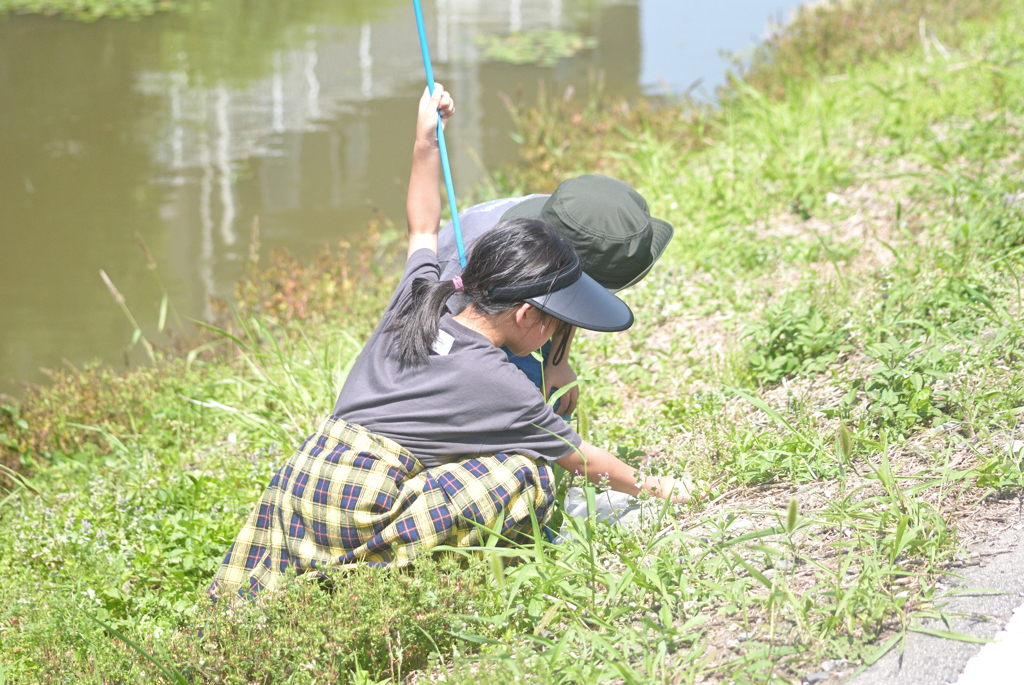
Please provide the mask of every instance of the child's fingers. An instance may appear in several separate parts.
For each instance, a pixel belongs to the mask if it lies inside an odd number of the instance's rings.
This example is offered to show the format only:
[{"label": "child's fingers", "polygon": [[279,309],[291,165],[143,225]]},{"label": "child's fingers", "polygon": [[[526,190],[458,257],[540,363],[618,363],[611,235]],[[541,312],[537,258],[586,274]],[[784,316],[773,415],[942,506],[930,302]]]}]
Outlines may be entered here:
[{"label": "child's fingers", "polygon": [[579,387],[577,386],[569,390],[561,399],[566,400],[564,408],[560,413],[563,415],[570,415],[575,411],[578,404],[579,394]]},{"label": "child's fingers", "polygon": [[423,136],[428,136],[428,130],[436,126],[438,115],[441,119],[442,123],[454,113],[454,102],[451,96],[441,84],[435,84],[434,92],[430,92],[425,88],[419,104],[419,122],[418,126]]},{"label": "child's fingers", "polygon": [[437,110],[442,118],[446,119],[452,115],[454,111],[454,102],[449,92],[444,92],[438,102]]},{"label": "child's fingers", "polygon": [[451,94],[446,91],[440,94],[441,95],[436,104],[436,108],[439,115],[443,121],[447,120],[454,112],[454,102],[451,96]]},{"label": "child's fingers", "polygon": [[671,476],[649,477],[655,479],[656,483],[650,491],[656,496],[663,499],[668,499],[675,504],[681,504],[689,501],[691,487],[681,479],[677,479]]},{"label": "child's fingers", "polygon": [[672,502],[678,504],[683,504],[689,502],[693,488],[692,484],[687,480],[683,479],[679,479],[674,482],[671,492],[672,496]]},{"label": "child's fingers", "polygon": [[434,93],[432,93],[429,87],[425,87],[425,88],[421,96],[419,106],[421,110],[430,109],[430,104],[434,97]]},{"label": "child's fingers", "polygon": [[446,96],[450,99],[450,96],[441,84],[435,82],[435,87],[430,99],[430,104],[435,110],[440,109],[440,104]]},{"label": "child's fingers", "polygon": [[[675,504],[685,504],[695,498],[702,499],[703,491],[706,487],[703,481],[699,481],[695,484],[688,476],[677,478],[670,476],[650,476],[657,484],[650,488],[650,492],[663,499],[668,499]],[[650,487],[646,484],[645,488]]]},{"label": "child's fingers", "polygon": [[695,496],[699,498],[699,494],[696,491],[696,487],[690,478],[684,476],[674,480],[671,492],[672,494],[672,501],[675,503],[687,503]]},{"label": "child's fingers", "polygon": [[[564,418],[570,415],[575,411],[578,404],[579,394],[579,387],[575,386],[569,390],[558,399],[554,405],[554,409],[556,413]],[[550,387],[550,394],[555,392],[559,389],[556,387]]]},{"label": "child's fingers", "polygon": [[684,476],[677,481],[679,487],[685,487],[687,492],[687,501],[692,500],[702,501],[708,499],[709,487],[709,483],[705,480],[699,480],[693,481],[688,476]]},{"label": "child's fingers", "polygon": [[442,98],[447,94],[442,85],[436,83],[432,93],[429,88],[425,88],[420,100],[419,107],[421,113],[425,113],[437,111]]},{"label": "child's fingers", "polygon": [[442,123],[454,112],[454,104],[450,95],[446,92],[441,84],[436,83],[432,93],[425,87],[419,103],[417,127],[417,138],[436,145],[436,135],[435,131],[439,116]]}]

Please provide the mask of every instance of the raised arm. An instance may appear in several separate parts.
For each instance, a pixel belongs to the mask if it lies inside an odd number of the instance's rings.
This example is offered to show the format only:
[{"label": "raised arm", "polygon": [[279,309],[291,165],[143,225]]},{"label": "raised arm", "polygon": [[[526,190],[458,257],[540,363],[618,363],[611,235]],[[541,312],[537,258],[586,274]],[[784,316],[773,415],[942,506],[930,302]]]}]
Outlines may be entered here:
[{"label": "raised arm", "polygon": [[589,482],[597,484],[606,478],[608,484],[613,490],[635,496],[640,492],[641,488],[662,499],[672,498],[673,503],[688,502],[693,485],[686,479],[676,479],[670,476],[648,476],[638,481],[636,470],[623,462],[606,450],[583,442],[580,450],[554,462],[569,472],[584,474]]},{"label": "raised arm", "polygon": [[436,129],[439,113],[443,123],[454,113],[454,104],[451,97],[440,84],[436,84],[433,95],[426,88],[419,103],[411,173],[407,197],[407,215],[409,235],[408,256],[412,255],[416,250],[427,248],[437,252],[437,236],[441,212],[441,203],[439,190],[440,176],[440,155]]}]

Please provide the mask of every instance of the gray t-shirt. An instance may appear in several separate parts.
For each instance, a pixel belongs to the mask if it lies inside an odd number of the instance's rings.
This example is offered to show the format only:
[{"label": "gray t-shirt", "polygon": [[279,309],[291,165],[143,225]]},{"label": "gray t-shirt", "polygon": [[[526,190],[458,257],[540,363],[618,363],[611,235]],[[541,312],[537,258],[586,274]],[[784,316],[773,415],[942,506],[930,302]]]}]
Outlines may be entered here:
[{"label": "gray t-shirt", "polygon": [[[478,238],[498,224],[503,214],[514,206],[527,199],[550,196],[535,194],[527,196],[494,200],[475,205],[459,213],[460,227],[467,256],[472,246]],[[453,224],[450,220],[438,233],[438,260],[440,267],[440,280],[449,280],[462,273],[454,232]],[[465,308],[465,299],[461,294],[452,297],[448,302],[449,309],[456,315]]]},{"label": "gray t-shirt", "polygon": [[379,324],[356,361],[343,386],[332,415],[393,440],[409,450],[428,468],[452,461],[500,453],[514,453],[552,461],[569,455],[583,440],[546,404],[534,384],[488,338],[459,324],[447,314],[442,316],[438,340],[426,364],[402,368],[391,350],[394,334],[386,331],[399,311],[408,303],[414,278],[438,279],[438,257],[426,248],[411,255],[401,280]]}]

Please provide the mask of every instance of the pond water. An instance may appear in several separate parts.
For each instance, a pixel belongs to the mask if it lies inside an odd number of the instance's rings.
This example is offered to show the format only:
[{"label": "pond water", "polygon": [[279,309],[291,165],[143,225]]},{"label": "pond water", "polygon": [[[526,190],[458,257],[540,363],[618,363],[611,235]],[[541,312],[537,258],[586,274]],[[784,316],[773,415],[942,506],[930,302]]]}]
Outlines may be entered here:
[{"label": "pond water", "polygon": [[[133,235],[141,234],[158,263],[158,272],[182,317],[208,318],[210,298],[230,296],[248,251],[254,217],[259,217],[262,252],[284,247],[301,256],[363,230],[377,209],[401,227],[416,100],[425,83],[410,0],[216,0],[188,5],[189,12],[134,21],[104,20],[89,24],[41,16],[0,16],[0,393],[18,394],[20,381],[44,381],[40,368],[95,359],[123,366],[132,329],[98,275],[105,269],[146,331],[156,328],[161,293]],[[516,158],[503,93],[526,105],[535,97],[540,78],[559,94],[569,85],[585,94],[591,73],[604,72],[607,93],[618,97],[688,89],[709,98],[729,66],[721,51],[744,51],[798,3],[781,0],[733,0],[728,3],[687,0],[423,0],[436,78],[455,94],[460,112],[447,131],[457,194],[480,182],[483,168],[494,169]],[[548,66],[510,64],[485,55],[485,38],[552,30],[584,36],[587,47]]]}]

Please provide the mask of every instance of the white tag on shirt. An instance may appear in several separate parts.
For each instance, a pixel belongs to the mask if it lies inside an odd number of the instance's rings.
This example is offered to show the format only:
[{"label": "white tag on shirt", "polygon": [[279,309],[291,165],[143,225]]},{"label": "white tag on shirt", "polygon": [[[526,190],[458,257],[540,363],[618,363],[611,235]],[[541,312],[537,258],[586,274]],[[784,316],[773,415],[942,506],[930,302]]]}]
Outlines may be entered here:
[{"label": "white tag on shirt", "polygon": [[442,330],[439,330],[438,335],[431,347],[432,351],[438,355],[444,356],[448,355],[453,345],[454,337],[448,333]]}]

